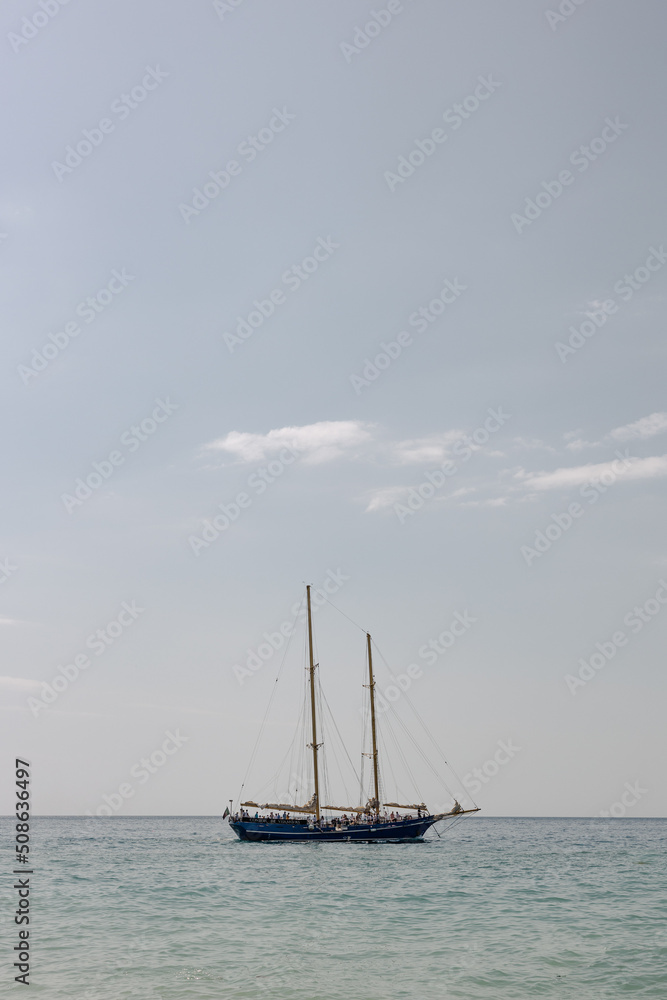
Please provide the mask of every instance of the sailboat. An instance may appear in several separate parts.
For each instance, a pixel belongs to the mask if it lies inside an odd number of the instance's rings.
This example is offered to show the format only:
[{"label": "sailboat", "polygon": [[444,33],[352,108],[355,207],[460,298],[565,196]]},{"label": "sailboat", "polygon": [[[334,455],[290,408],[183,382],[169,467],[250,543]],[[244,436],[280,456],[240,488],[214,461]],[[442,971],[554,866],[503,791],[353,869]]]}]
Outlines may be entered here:
[{"label": "sailboat", "polygon": [[231,828],[241,841],[270,842],[312,841],[321,842],[419,842],[428,830],[440,821],[454,819],[479,811],[479,807],[464,809],[456,799],[448,812],[431,813],[424,802],[408,804],[382,801],[376,705],[376,683],[374,678],[371,635],[366,631],[371,747],[370,753],[363,755],[371,758],[373,785],[373,793],[363,805],[342,807],[323,804],[321,800],[320,763],[319,755],[323,744],[318,741],[318,719],[316,689],[316,671],[320,665],[314,662],[311,587],[306,587],[308,650],[308,680],[310,708],[310,742],[306,745],[312,754],[313,793],[303,806],[291,803],[243,801],[235,812],[231,800],[223,818],[227,818]]}]

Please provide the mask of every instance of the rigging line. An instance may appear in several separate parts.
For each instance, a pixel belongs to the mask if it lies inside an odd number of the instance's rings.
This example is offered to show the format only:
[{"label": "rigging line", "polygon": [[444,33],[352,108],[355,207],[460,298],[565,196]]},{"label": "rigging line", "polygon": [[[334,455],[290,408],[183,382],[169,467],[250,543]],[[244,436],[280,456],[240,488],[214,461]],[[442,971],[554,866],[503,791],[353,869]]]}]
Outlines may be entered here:
[{"label": "rigging line", "polygon": [[[461,780],[447,760],[446,756],[421,717],[405,691],[403,696],[418,722],[435,749],[456,779],[460,785]],[[406,730],[411,740],[436,777],[440,780],[447,792],[451,795],[452,793],[409,732]],[[328,599],[325,594],[321,594],[325,601],[335,610],[367,635],[367,630],[360,625]],[[391,676],[395,679],[395,676],[382,652],[375,641],[371,640]]]},{"label": "rigging line", "polygon": [[[403,696],[417,720],[435,749],[456,779],[461,784],[460,779],[452,767],[447,760],[443,751],[434,738],[424,721],[419,714],[406,692],[403,692]],[[334,604],[324,594],[320,594],[328,604],[329,604],[339,613],[364,633],[367,634],[367,630],[365,629]],[[385,665],[392,678],[396,678],[386,659],[374,640],[372,640],[373,644]],[[429,762],[420,747],[418,748],[425,761]],[[429,763],[430,768],[436,776],[438,776],[433,766]],[[448,794],[452,794],[451,792],[443,782]],[[418,747],[413,738],[412,742]]]},{"label": "rigging line", "polygon": [[[290,790],[290,782],[294,782],[294,791],[289,793],[292,795],[293,804],[297,804],[297,795],[300,795],[303,772],[303,748],[305,744],[305,718],[306,714],[307,688],[306,677],[304,671],[302,682],[302,691],[301,708],[297,722],[289,768],[288,791]],[[298,777],[298,785],[295,783]]]},{"label": "rigging line", "polygon": [[370,692],[368,688],[364,686],[362,701],[363,716],[362,737],[361,751],[362,757],[362,761],[368,761],[366,754],[370,750],[371,737],[370,726]]},{"label": "rigging line", "polygon": [[[336,749],[335,743],[331,739],[331,751],[345,794],[345,800],[348,801],[348,792],[344,774],[341,765]],[[329,715],[324,717],[327,719],[327,731],[329,718],[336,729],[334,719],[325,696],[323,696],[325,705]],[[345,751],[345,748],[341,740],[341,745]],[[332,797],[328,797],[327,800],[330,801]]]},{"label": "rigging line", "polygon": [[[384,750],[383,759],[386,763],[390,772],[395,790],[396,790],[396,798],[400,800],[401,794],[391,760],[391,756],[388,752],[384,735],[381,731],[380,733],[380,739]],[[386,794],[382,797],[389,797]],[[388,791],[385,787],[385,793]]]},{"label": "rigging line", "polygon": [[434,774],[438,773],[435,767],[428,757],[423,748],[419,744],[404,722],[396,712],[391,712],[395,720],[401,727],[413,745],[424,762],[426,762]]},{"label": "rigging line", "polygon": [[450,830],[454,828],[454,827],[462,822],[466,817],[462,816],[461,817],[455,818],[449,827]]},{"label": "rigging line", "polygon": [[[443,751],[434,738],[424,721],[419,714],[411,700],[408,696],[406,692],[403,692],[403,697],[416,717],[419,723],[443,760],[446,763],[450,766]],[[385,665],[392,678],[397,679],[383,654],[373,639],[373,644]]]},{"label": "rigging line", "polygon": [[[336,746],[333,740],[331,740],[331,752],[345,797],[344,797],[343,801],[350,801],[350,798],[345,774],[344,774],[339,755],[336,751]],[[332,799],[333,790],[331,790],[331,793],[326,800],[331,801]],[[327,715],[327,726],[329,719]]]},{"label": "rigging line", "polygon": [[266,781],[264,785],[260,786],[259,791],[261,793],[260,797],[275,798],[277,794],[277,787],[281,772],[288,755],[292,749],[291,744],[287,752],[274,774]]},{"label": "rigging line", "polygon": [[303,702],[297,721],[293,737],[283,758],[273,775],[265,784],[262,788],[267,788],[273,783],[278,781],[283,767],[289,755],[293,752],[299,732],[302,716],[304,709],[304,705]]},{"label": "rigging line", "polygon": [[[387,728],[395,744],[398,754],[417,793],[420,799],[423,801],[423,797],[415,778],[393,730],[390,719],[387,719]],[[400,724],[401,720],[396,716],[397,720]]]},{"label": "rigging line", "polygon": [[339,613],[354,625],[358,628],[366,635],[368,630],[364,628],[352,619],[344,612],[331,602],[322,592],[318,591],[318,594],[323,597],[325,601],[329,604]]},{"label": "rigging line", "polygon": [[[403,754],[400,746],[390,725],[388,731],[394,743],[397,754],[407,773],[408,778],[412,784],[410,791],[406,793],[403,789],[400,788],[399,783],[394,775],[394,780],[397,793],[396,797],[400,801],[413,797],[416,791],[418,798],[423,799],[419,788],[407,762]],[[391,758],[387,751],[387,759],[391,765]],[[383,744],[387,743],[383,736]]]},{"label": "rigging line", "polygon": [[[319,729],[318,738],[320,742],[320,748],[322,752],[318,756],[321,773],[320,804],[328,798],[330,789],[328,765],[328,752],[324,753],[325,739],[325,735],[324,714],[322,704],[323,693],[320,670],[318,669],[315,681],[316,687],[317,716],[319,721]],[[317,665],[319,669],[319,657]]]},{"label": "rigging line", "polygon": [[[294,773],[294,757],[296,749],[296,742],[297,736],[300,731],[301,721],[301,715],[303,706],[303,702],[302,700],[296,725],[294,738],[290,746],[290,756],[288,773],[290,775]],[[288,787],[289,785],[289,776],[288,778]]]},{"label": "rigging line", "polygon": [[[406,756],[395,732],[392,723],[391,715],[386,718],[386,727],[395,745],[397,753],[404,767],[413,786],[419,797],[423,799],[421,792]],[[394,712],[394,720],[401,725],[402,721]],[[408,731],[408,736],[412,735]]]},{"label": "rigging line", "polygon": [[[288,790],[291,782],[298,776],[299,784],[301,783],[302,773],[302,759],[304,739],[305,721],[307,691],[304,683],[302,703],[294,739],[292,746],[292,754],[290,760],[290,771],[288,779]],[[296,804],[297,791],[295,790],[293,797],[295,800],[293,804]]]},{"label": "rigging line", "polygon": [[296,765],[293,771],[295,781],[294,804],[296,804],[300,801],[305,802],[308,797],[304,793],[308,785],[307,768],[305,759],[306,755],[306,714],[307,690],[305,682],[305,671],[304,673],[304,710],[302,718],[302,727],[299,736],[299,740],[296,761]]},{"label": "rigging line", "polygon": [[[422,728],[454,778],[460,787],[463,788],[463,784],[459,776],[453,767],[448,761],[443,751],[433,736],[428,727],[420,715],[406,692],[403,692],[403,697],[413,713]],[[373,639],[372,642],[391,676],[395,679],[393,672],[386,659]],[[449,794],[453,794],[441,777],[439,779]],[[429,764],[432,770],[436,773],[431,765]],[[473,802],[475,801],[470,797]]]},{"label": "rigging line", "polygon": [[274,699],[277,687],[285,662],[295,628],[296,620],[303,606],[305,597],[302,596],[299,608],[293,619],[291,632],[286,645],[276,678],[274,682],[269,700],[251,756],[239,793],[239,801],[240,801],[248,776],[253,765],[260,741],[263,734],[265,724]]},{"label": "rigging line", "polygon": [[273,775],[260,790],[273,786],[274,792],[276,791],[278,781],[287,758],[292,753],[295,746],[301,719],[301,714],[300,714],[292,740],[281,762]]},{"label": "rigging line", "polygon": [[335,718],[329,704],[324,692],[321,688],[322,692],[322,696],[330,717],[334,729],[352,769],[353,774],[358,781],[359,776],[357,771],[348,752],[339,730],[336,723]]},{"label": "rigging line", "polygon": [[424,751],[419,745],[412,734],[398,714],[392,711],[394,717],[424,762],[449,795],[454,795],[441,775],[436,769]]},{"label": "rigging line", "polygon": [[364,787],[365,758],[364,751],[367,739],[366,730],[366,723],[365,718],[366,708],[365,703],[363,707],[364,715],[364,723],[362,733],[362,735],[360,769],[360,777],[359,806],[363,805],[365,800]]},{"label": "rigging line", "polygon": [[367,800],[364,790],[364,778],[366,759],[365,751],[369,740],[370,691],[370,690],[364,683],[366,671],[366,666],[364,662],[362,669],[362,677],[361,681],[362,695],[362,726],[361,741],[360,772],[360,794],[359,805],[362,806]]},{"label": "rigging line", "polygon": [[[443,829],[443,833],[451,831],[452,829],[466,818],[465,816],[461,816],[457,818],[453,818],[448,824],[447,820],[444,821],[445,825]],[[437,830],[437,824],[434,824],[432,828],[440,836]]]}]

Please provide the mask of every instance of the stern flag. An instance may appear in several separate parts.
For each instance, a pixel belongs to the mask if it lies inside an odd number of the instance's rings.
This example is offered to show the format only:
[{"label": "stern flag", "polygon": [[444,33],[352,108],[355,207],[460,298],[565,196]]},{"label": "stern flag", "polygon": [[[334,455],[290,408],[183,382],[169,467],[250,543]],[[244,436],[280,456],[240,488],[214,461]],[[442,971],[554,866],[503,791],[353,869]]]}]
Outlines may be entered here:
[{"label": "stern flag", "polygon": [[229,814],[230,816],[230,812],[229,808],[226,808],[223,814],[223,817],[221,818],[225,819]]}]

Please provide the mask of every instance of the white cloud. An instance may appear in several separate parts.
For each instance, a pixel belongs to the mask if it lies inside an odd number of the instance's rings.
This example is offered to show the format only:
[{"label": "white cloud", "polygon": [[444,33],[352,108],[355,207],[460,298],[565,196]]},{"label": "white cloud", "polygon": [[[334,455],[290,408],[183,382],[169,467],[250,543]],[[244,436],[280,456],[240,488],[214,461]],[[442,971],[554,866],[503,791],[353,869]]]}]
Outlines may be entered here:
[{"label": "white cloud", "polygon": [[541,472],[530,474],[522,470],[516,474],[526,488],[540,490],[561,489],[581,485],[601,478],[607,472],[615,478],[622,476],[624,480],[650,479],[667,475],[667,455],[639,459],[633,459],[631,464],[619,471],[619,459],[603,463],[589,464],[567,468],[559,468],[552,472]]},{"label": "white cloud", "polygon": [[590,442],[580,438],[576,438],[567,442],[566,448],[571,451],[577,452],[589,448],[599,447],[602,442]]},{"label": "white cloud", "polygon": [[647,458],[636,460],[628,470],[625,478],[634,479],[658,478],[667,475],[667,455],[661,456],[652,456]]},{"label": "white cloud", "polygon": [[459,430],[453,430],[422,438],[408,439],[394,443],[389,448],[389,452],[392,459],[399,464],[411,464],[415,463],[429,465],[441,463],[451,452],[451,448],[455,443],[463,438],[463,432]]},{"label": "white cloud", "polygon": [[563,435],[568,450],[577,452],[589,448],[594,448],[602,446],[604,442],[638,440],[646,440],[658,434],[667,432],[667,412],[655,412],[647,417],[642,418],[632,423],[615,428],[600,441],[587,441],[581,437],[581,430],[569,432]]},{"label": "white cloud", "polygon": [[496,497],[494,498],[490,498],[483,500],[473,500],[465,501],[461,506],[478,507],[499,507],[507,505],[508,497]]},{"label": "white cloud", "polygon": [[182,705],[176,706],[169,706],[138,703],[130,703],[127,708],[172,713],[179,712],[184,712],[201,715],[209,715],[228,718],[228,712],[222,711],[206,710],[186,707]]},{"label": "white cloud", "polygon": [[[372,492],[369,497],[365,512],[371,512],[383,510],[392,507],[395,503],[406,502],[411,490],[419,489],[419,482],[407,485],[385,487]],[[474,487],[462,487],[450,493],[441,493],[437,492],[431,503],[435,503],[454,500],[477,491]]]},{"label": "white cloud", "polygon": [[667,431],[667,412],[656,412],[635,422],[617,428],[611,431],[610,437],[618,441],[622,441],[642,439],[646,439]]},{"label": "white cloud", "polygon": [[547,444],[539,438],[528,438],[519,436],[512,438],[512,443],[514,447],[523,450],[545,449],[549,451],[554,451],[553,447]]},{"label": "white cloud", "polygon": [[[325,421],[302,426],[291,426],[273,429],[265,434],[235,431],[204,445],[200,450],[201,454],[226,453],[239,463],[257,463],[275,457],[285,448],[291,448],[298,452],[302,461],[312,464],[327,462],[340,458],[371,460],[381,464],[399,466],[419,465],[427,469],[439,466],[450,456],[455,457],[455,445],[459,442],[468,444],[476,452],[497,457],[504,457],[502,452],[488,450],[483,446],[472,444],[461,429],[454,429],[438,432],[422,437],[394,440],[382,439],[382,430],[375,424],[354,420],[341,421]],[[547,447],[540,441],[533,446]]]},{"label": "white cloud", "polygon": [[580,317],[585,317],[590,318],[589,314],[591,310],[597,311],[604,308],[604,300],[595,300],[587,301],[585,308],[574,310],[574,315]]},{"label": "white cloud", "polygon": [[285,448],[291,448],[297,451],[304,461],[315,463],[331,461],[371,440],[372,425],[357,421],[323,421],[314,424],[273,429],[265,434],[257,434],[232,431],[225,436],[204,446],[206,451],[222,451],[234,456],[242,463],[259,462],[276,455]]},{"label": "white cloud", "polygon": [[17,678],[6,676],[0,676],[0,690],[14,692],[29,694],[41,690],[42,684],[38,681],[29,679]]},{"label": "white cloud", "polygon": [[371,512],[381,510],[393,506],[393,504],[402,500],[410,489],[408,486],[393,486],[380,489],[372,493],[364,512]]}]

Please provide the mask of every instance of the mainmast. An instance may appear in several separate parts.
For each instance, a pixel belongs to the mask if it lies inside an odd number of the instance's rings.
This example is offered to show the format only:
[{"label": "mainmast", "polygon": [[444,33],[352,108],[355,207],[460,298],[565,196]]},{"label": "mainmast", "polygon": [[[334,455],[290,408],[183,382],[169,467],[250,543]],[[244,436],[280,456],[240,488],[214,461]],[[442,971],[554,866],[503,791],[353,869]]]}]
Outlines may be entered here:
[{"label": "mainmast", "polygon": [[318,762],[317,724],[316,719],[315,676],[315,667],[313,655],[313,641],[310,585],[307,585],[308,638],[309,648],[309,667],[311,702],[312,730],[312,743],[308,745],[313,751],[314,794],[316,818],[319,823],[320,818],[320,808]]},{"label": "mainmast", "polygon": [[373,676],[371,645],[371,636],[367,632],[367,644],[369,675],[370,704],[372,742],[372,754],[376,808],[379,813],[380,807],[380,799],[378,769],[378,756],[376,730],[375,705],[375,684]]}]

